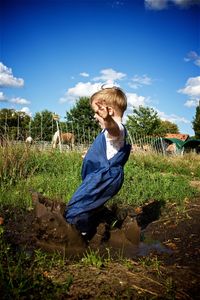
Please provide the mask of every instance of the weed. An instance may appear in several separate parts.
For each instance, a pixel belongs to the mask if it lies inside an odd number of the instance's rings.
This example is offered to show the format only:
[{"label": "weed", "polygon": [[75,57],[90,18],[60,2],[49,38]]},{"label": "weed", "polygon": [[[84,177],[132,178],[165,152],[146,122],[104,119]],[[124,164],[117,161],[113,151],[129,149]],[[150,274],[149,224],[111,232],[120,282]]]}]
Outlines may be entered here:
[{"label": "weed", "polygon": [[160,277],[161,273],[160,267],[161,265],[161,261],[158,260],[157,256],[153,257],[144,257],[139,259],[139,263],[144,267],[151,267]]},{"label": "weed", "polygon": [[86,252],[81,260],[81,261],[84,265],[91,266],[96,266],[94,267],[101,268],[103,265],[104,267],[104,261],[100,255],[98,250],[96,251],[95,251],[91,249],[90,249],[87,251]]},{"label": "weed", "polygon": [[166,299],[171,300],[175,300],[176,298],[176,286],[174,281],[173,281],[172,277],[168,277],[166,280],[165,284],[166,290]]},{"label": "weed", "polygon": [[3,238],[1,238],[0,245],[0,286],[3,293],[3,299],[26,299],[28,293],[29,299],[42,299],[43,297],[46,299],[57,299],[61,297],[66,295],[73,281],[73,277],[70,274],[67,278],[64,283],[59,283],[45,275],[49,272],[43,270],[48,270],[54,265],[60,266],[60,258],[58,259],[55,257],[49,257],[40,250],[35,251],[35,256],[30,256],[29,254],[22,250],[18,252],[14,251],[10,245],[5,242]]},{"label": "weed", "polygon": [[122,264],[130,271],[132,271],[134,268],[134,264],[132,260],[125,258],[122,260]]}]

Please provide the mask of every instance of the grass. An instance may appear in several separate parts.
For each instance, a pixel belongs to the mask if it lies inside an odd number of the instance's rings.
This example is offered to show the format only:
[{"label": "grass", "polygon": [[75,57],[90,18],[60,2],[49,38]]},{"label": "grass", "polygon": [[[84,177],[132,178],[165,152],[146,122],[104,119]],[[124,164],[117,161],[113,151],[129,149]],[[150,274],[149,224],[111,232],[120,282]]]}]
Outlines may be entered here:
[{"label": "grass", "polygon": [[[52,151],[44,152],[21,145],[13,145],[11,144],[6,147],[0,149],[0,175],[1,181],[0,186],[1,192],[0,201],[0,205],[7,203],[15,205],[30,206],[30,197],[28,191],[30,187],[50,197],[59,198],[67,203],[74,192],[81,182],[81,167],[82,161],[81,154],[77,152],[72,152],[60,153],[57,151]],[[198,195],[198,190],[190,185],[190,180],[200,180],[200,155],[190,154],[183,156],[168,157],[156,154],[131,154],[130,158],[125,167],[125,178],[123,186],[119,193],[111,200],[123,204],[140,205],[150,199],[154,199],[166,202],[171,201],[181,204],[185,198],[190,199]]]},{"label": "grass", "polygon": [[[81,169],[82,159],[80,153],[74,152],[59,153],[59,151],[54,151],[44,152],[21,145],[9,144],[5,147],[0,148],[0,214],[6,208],[16,206],[22,208],[22,214],[24,209],[31,209],[31,198],[29,192],[29,188],[33,188],[49,197],[56,198],[60,198],[67,203],[74,192],[81,182]],[[130,158],[125,167],[125,178],[123,186],[119,193],[109,203],[116,202],[122,204],[130,204],[134,206],[138,206],[151,199],[167,202],[175,202],[179,208],[185,203],[186,198],[188,202],[193,198],[200,195],[200,193],[196,188],[189,186],[192,180],[200,181],[200,155],[190,154],[182,156],[170,157],[152,154],[131,154]],[[0,226],[0,295],[2,289],[4,292],[4,299],[25,299],[28,293],[31,299],[61,299],[62,296],[65,297],[73,281],[72,276],[67,273],[64,259],[58,255],[50,256],[38,250],[32,254],[22,251],[14,251],[4,240],[4,231],[3,226]],[[91,266],[97,268],[102,268],[110,258],[110,254],[108,252],[108,258],[101,257],[98,251],[89,250],[78,264],[85,266]],[[60,269],[65,269],[67,276],[63,283],[52,281],[48,275],[50,270],[57,267]],[[145,258],[139,262],[144,267],[151,267],[159,276],[161,275],[160,262],[157,258]],[[166,283],[166,289],[170,300],[174,298],[174,283],[170,277]],[[123,262],[129,270],[132,270],[133,266],[128,260]]]},{"label": "grass", "polygon": [[[69,273],[66,280],[62,283],[54,282],[48,277],[48,272],[53,266],[60,265],[61,260],[56,257],[52,256],[48,256],[39,250],[37,250],[31,255],[25,251],[21,251],[14,253],[10,246],[4,242],[3,234],[1,231],[0,248],[0,293],[1,299],[43,299],[41,298],[50,299],[58,299],[62,296],[66,296],[71,284],[73,283],[73,279]],[[1,291],[4,293],[1,296]]]},{"label": "grass", "polygon": [[105,262],[102,256],[100,255],[98,250],[95,251],[91,249],[90,249],[87,251],[86,252],[81,260],[81,263],[84,265],[89,266],[93,266],[98,268],[102,268],[100,267],[104,266]]},{"label": "grass", "polygon": [[161,264],[161,260],[160,262],[156,255],[155,257],[154,255],[154,257],[144,257],[139,259],[139,263],[144,267],[149,268],[147,267],[151,267],[152,270],[156,272],[159,277],[161,274],[161,269],[160,271]]}]

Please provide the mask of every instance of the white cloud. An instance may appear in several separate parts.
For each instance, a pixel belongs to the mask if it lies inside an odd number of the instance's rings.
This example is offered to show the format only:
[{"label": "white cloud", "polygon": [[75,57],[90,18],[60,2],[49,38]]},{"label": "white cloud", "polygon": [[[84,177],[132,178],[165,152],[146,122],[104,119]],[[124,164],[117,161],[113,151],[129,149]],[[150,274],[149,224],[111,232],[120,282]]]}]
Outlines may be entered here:
[{"label": "white cloud", "polygon": [[30,102],[30,101],[27,100],[23,98],[17,97],[15,98],[10,99],[10,101],[9,102],[17,104],[25,105],[26,103],[26,105],[31,103]]},{"label": "white cloud", "polygon": [[102,81],[107,84],[115,85],[115,81],[118,80],[120,80],[124,78],[125,76],[126,78],[126,74],[120,72],[116,72],[116,71],[110,68],[108,69],[104,69],[100,71],[101,76],[95,77],[91,80],[96,81]]},{"label": "white cloud", "polygon": [[142,75],[142,76],[135,75],[131,80],[131,83],[130,81],[129,86],[135,89],[136,89],[143,86],[144,85],[151,85],[152,83],[152,79],[146,75]]},{"label": "white cloud", "polygon": [[8,101],[7,97],[2,93],[4,92],[0,92],[0,102],[7,102]]},{"label": "white cloud", "polygon": [[185,103],[184,105],[187,107],[192,108],[190,107],[195,107],[199,104],[200,94],[200,76],[196,76],[198,77],[192,77],[188,79],[186,83],[184,88],[178,90],[179,93],[186,94],[189,98]]},{"label": "white cloud", "polygon": [[192,122],[183,117],[178,116],[174,114],[172,114],[168,115],[163,112],[159,111],[160,110],[153,108],[157,111],[158,115],[161,119],[161,120],[165,121],[166,120],[176,124],[184,123],[185,124],[189,124]]},{"label": "white cloud", "polygon": [[183,59],[187,62],[189,61],[193,61],[195,65],[199,66],[200,68],[200,56],[194,51],[190,51],[187,55],[187,57]]},{"label": "white cloud", "polygon": [[1,61],[0,63],[0,87],[23,87],[24,83],[24,80],[22,78],[18,78],[14,77],[12,73],[12,69],[7,67]]},{"label": "white cloud", "polygon": [[91,82],[83,83],[84,82],[80,82],[76,84],[75,87],[69,88],[65,94],[60,100],[61,103],[68,102],[74,102],[77,98],[82,97],[90,97],[91,95],[99,90],[100,90],[102,83],[96,83],[92,84]]},{"label": "white cloud", "polygon": [[[125,74],[120,72],[116,72],[116,71],[110,68],[108,69],[104,69],[100,71],[101,76],[92,78],[94,79],[91,80],[96,82],[95,83],[91,83],[90,81],[85,83],[83,82],[79,82],[73,87],[68,89],[64,96],[59,99],[59,103],[63,103],[67,102],[72,104],[80,97],[89,97],[96,92],[101,89],[101,86],[104,85],[108,87],[115,85],[116,86],[120,86],[114,81],[123,79],[127,75]],[[90,75],[84,72],[79,74],[83,76],[89,75],[88,76]]]},{"label": "white cloud", "polygon": [[199,100],[197,99],[189,99],[191,100],[187,100],[184,105],[187,107],[192,108],[190,107],[195,107],[199,105]]},{"label": "white cloud", "polygon": [[145,96],[140,96],[135,93],[126,93],[128,106],[136,107],[143,106],[145,105],[148,99],[148,98],[143,97]]},{"label": "white cloud", "polygon": [[186,8],[192,5],[200,5],[199,0],[145,0],[145,6],[147,9],[154,10],[162,10],[168,8],[168,6],[172,5],[176,5],[178,7],[182,8]]},{"label": "white cloud", "polygon": [[24,112],[31,117],[32,117],[32,113],[28,107],[24,107],[18,111]]},{"label": "white cloud", "polygon": [[157,10],[161,10],[167,8],[167,0],[145,0],[145,7],[148,9]]},{"label": "white cloud", "polygon": [[124,118],[125,122],[127,119],[127,115],[131,115],[133,112],[133,107],[135,108],[139,108],[139,106],[146,106],[149,101],[149,100],[150,99],[143,96],[138,95],[135,93],[126,93],[127,99],[127,109],[124,116]]},{"label": "white cloud", "polygon": [[83,72],[79,74],[80,76],[85,77],[89,77],[89,74],[85,72]]},{"label": "white cloud", "polygon": [[[89,97],[96,92],[101,89],[102,83],[102,82],[95,83],[87,82],[88,83],[79,82],[73,87],[68,89],[64,96],[60,99],[59,103],[63,103],[67,102],[72,104],[80,97]],[[126,114],[130,114],[133,110],[133,105],[134,107],[138,107],[141,105],[145,105],[149,102],[149,98],[143,97],[145,96],[140,96],[135,93],[126,93],[127,99],[127,110]],[[109,84],[106,84],[106,87],[109,87]]]},{"label": "white cloud", "polygon": [[200,98],[200,76],[196,76],[198,77],[192,77],[188,79],[186,83],[184,88],[178,90],[179,93],[186,94],[189,98],[184,105],[188,107],[197,106]]}]

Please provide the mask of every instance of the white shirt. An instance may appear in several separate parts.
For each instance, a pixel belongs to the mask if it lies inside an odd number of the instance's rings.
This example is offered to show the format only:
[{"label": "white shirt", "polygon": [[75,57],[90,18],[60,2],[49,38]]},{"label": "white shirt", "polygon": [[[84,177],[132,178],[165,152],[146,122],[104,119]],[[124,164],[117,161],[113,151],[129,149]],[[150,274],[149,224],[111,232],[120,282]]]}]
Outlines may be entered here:
[{"label": "white shirt", "polygon": [[107,130],[104,131],[104,133],[106,141],[106,152],[107,158],[108,160],[112,158],[124,145],[124,134],[125,136],[124,127],[122,124],[122,123],[117,123],[119,127],[120,131],[120,135],[117,137],[110,137]]}]

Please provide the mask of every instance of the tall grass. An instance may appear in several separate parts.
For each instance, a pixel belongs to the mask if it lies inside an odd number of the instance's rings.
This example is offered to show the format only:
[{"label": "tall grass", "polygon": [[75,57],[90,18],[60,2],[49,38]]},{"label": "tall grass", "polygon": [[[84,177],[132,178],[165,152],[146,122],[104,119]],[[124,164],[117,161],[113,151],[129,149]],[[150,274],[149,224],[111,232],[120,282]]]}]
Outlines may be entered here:
[{"label": "tall grass", "polygon": [[[45,196],[60,198],[67,203],[81,181],[80,175],[82,162],[81,153],[75,152],[67,152],[61,153],[58,151],[40,151],[21,145],[9,144],[5,147],[0,148],[0,176],[1,180],[0,185],[1,192],[0,197],[0,204],[2,205],[6,203],[23,206],[30,206],[30,196],[28,192],[29,188],[32,188],[47,195]],[[197,189],[190,187],[190,180],[200,180],[200,156],[195,154],[188,154],[183,156],[169,157],[156,154],[131,154],[131,155],[125,167],[125,178],[123,186],[118,195],[113,198],[113,201],[117,201],[121,203],[136,205],[140,204],[152,198],[157,200],[182,202],[186,198],[190,198],[195,197],[199,193]]]},{"label": "tall grass", "polygon": [[[16,206],[23,209],[31,207],[31,200],[28,190],[32,188],[50,197],[56,197],[61,198],[67,203],[75,190],[81,182],[80,174],[82,161],[81,154],[76,152],[72,152],[60,153],[56,151],[43,152],[20,145],[9,144],[0,149],[0,216],[5,207],[10,211],[11,218],[16,218],[11,207]],[[124,204],[139,205],[152,198],[162,201],[174,201],[179,204],[183,203],[185,198],[191,199],[200,194],[198,190],[190,186],[190,180],[200,181],[200,155],[188,155],[176,157],[164,157],[160,155],[150,154],[131,154],[131,155],[125,167],[125,178],[123,187],[118,194],[112,200]],[[36,250],[33,254],[25,251],[17,251],[10,246],[4,238],[4,229],[0,225],[0,299],[26,299],[28,294],[30,299],[65,299],[73,281],[73,277],[69,274],[64,262],[60,257],[47,257],[47,255]],[[89,251],[84,257],[82,261],[82,265],[90,265],[100,268],[104,262],[98,253]],[[49,273],[52,268],[64,271],[66,275],[64,282],[57,282],[51,279]],[[151,261],[159,274],[159,261]]]},{"label": "tall grass", "polygon": [[73,277],[65,270],[66,274],[66,278],[64,282],[60,283],[61,282],[52,281],[48,274],[51,269],[63,266],[65,264],[61,260],[61,256],[54,254],[48,256],[39,250],[35,250],[31,256],[28,252],[22,251],[15,252],[11,246],[4,240],[3,233],[2,231],[0,234],[0,296],[2,300],[13,299],[59,299],[67,297],[67,293],[73,281]]},{"label": "tall grass", "polygon": [[174,201],[180,204],[186,198],[194,198],[199,192],[190,186],[190,180],[200,180],[200,156],[192,154],[184,156],[174,156],[168,157],[157,154],[150,154],[136,154],[131,156],[125,167],[125,181],[123,186],[117,197],[118,201],[122,201],[122,203],[135,204],[141,204],[150,199],[154,199],[166,202],[169,201]]}]

